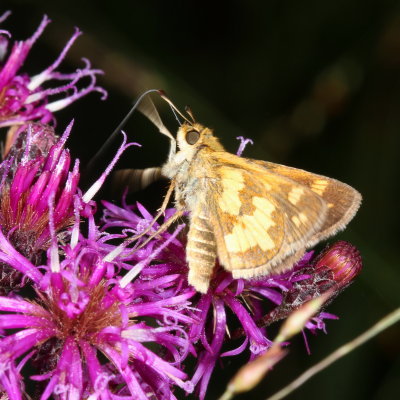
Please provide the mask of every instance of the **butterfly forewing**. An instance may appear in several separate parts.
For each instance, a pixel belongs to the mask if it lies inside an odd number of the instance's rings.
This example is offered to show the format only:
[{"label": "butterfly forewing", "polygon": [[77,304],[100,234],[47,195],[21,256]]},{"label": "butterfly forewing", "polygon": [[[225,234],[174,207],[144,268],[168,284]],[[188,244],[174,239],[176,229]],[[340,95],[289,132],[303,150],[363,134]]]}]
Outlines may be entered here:
[{"label": "butterfly forewing", "polygon": [[250,160],[229,154],[217,152],[214,156],[215,163],[213,167],[219,177],[217,191],[213,180],[208,187],[208,213],[215,235],[219,260],[226,269],[232,271],[236,277],[249,277],[267,273],[281,267],[285,260],[297,253],[297,259],[301,256],[310,238],[318,232],[325,220],[328,208],[323,198],[307,187],[284,176],[273,173],[263,173],[259,167],[257,172],[248,167]]},{"label": "butterfly forewing", "polygon": [[359,192],[350,186],[337,180],[298,169],[263,161],[253,160],[248,160],[253,164],[257,164],[267,172],[272,172],[289,178],[305,186],[323,198],[326,203],[328,208],[328,212],[325,220],[319,231],[309,240],[309,247],[321,240],[330,236],[343,229],[354,216],[361,204],[361,196]]}]

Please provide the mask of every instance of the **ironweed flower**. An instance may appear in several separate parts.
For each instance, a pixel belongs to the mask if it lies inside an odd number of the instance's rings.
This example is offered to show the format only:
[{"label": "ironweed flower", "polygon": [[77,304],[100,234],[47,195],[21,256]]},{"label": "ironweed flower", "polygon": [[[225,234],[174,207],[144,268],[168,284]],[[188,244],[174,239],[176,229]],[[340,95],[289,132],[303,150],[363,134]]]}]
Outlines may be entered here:
[{"label": "ironweed flower", "polygon": [[[77,28],[54,63],[37,75],[32,76],[20,71],[33,45],[51,21],[45,15],[36,31],[29,39],[22,41],[16,41],[11,48],[10,54],[6,57],[10,33],[4,30],[0,30],[0,128],[24,123],[30,121],[37,120],[43,123],[47,123],[54,120],[53,113],[67,106],[78,99],[93,91],[101,92],[103,100],[106,96],[106,91],[96,85],[96,76],[103,72],[99,70],[92,69],[88,60],[83,59],[84,67],[71,73],[62,73],[57,70],[70,48],[81,33]],[[77,83],[86,77],[90,80],[87,86],[79,89]],[[56,81],[61,82],[56,87],[44,88],[48,81]],[[0,18],[0,23],[7,19],[7,13]]]},{"label": "ironweed flower", "polygon": [[[197,363],[191,382],[196,385],[200,400],[204,399],[209,381],[217,361],[224,357],[237,355],[248,349],[251,359],[268,349],[271,345],[265,326],[286,317],[308,300],[323,294],[339,283],[335,277],[340,276],[338,261],[334,266],[324,255],[316,265],[313,259],[313,252],[308,252],[291,270],[281,274],[253,280],[233,279],[229,272],[217,267],[208,292],[191,296],[192,307],[187,309],[187,315],[197,322],[187,326],[189,339],[194,345],[191,354],[196,355]],[[140,280],[148,281],[151,286],[158,287],[163,296],[180,293],[187,293],[190,289],[187,282],[187,265],[185,259],[185,236],[171,240],[171,234],[165,231],[150,240],[146,246],[140,247],[159,228],[159,224],[155,223],[150,231],[137,240],[133,248],[125,249],[120,255],[128,265],[132,264],[140,267],[131,269],[135,274],[128,273],[122,280],[128,282],[133,276]],[[104,201],[103,229],[107,230],[119,228],[120,238],[130,235],[139,235],[152,222],[153,217],[142,205],[130,206],[123,200],[122,207]],[[350,276],[351,263],[356,270],[360,264],[359,258],[346,247],[334,246],[337,256],[347,268],[346,276]],[[322,312],[307,323],[306,328],[314,333],[318,330],[325,331],[324,319],[336,319],[334,315]],[[170,209],[165,212],[165,221],[170,218],[174,211]],[[239,345],[232,349],[231,339],[236,339]],[[167,290],[162,287],[166,282],[169,286]],[[171,242],[166,246],[167,239]]]},{"label": "ironweed flower", "polygon": [[[54,233],[54,221],[49,219],[53,234],[52,244],[48,250],[45,264],[38,267],[16,250],[4,234],[0,232],[0,259],[32,280],[36,295],[34,302],[20,298],[0,297],[0,327],[3,331],[3,336],[0,340],[0,383],[10,400],[21,400],[24,389],[21,370],[35,371],[29,378],[37,383],[35,390],[41,392],[41,399],[58,398],[80,399],[84,398],[99,399],[129,398],[142,399],[174,399],[171,386],[178,386],[189,392],[193,389],[190,382],[184,382],[187,375],[178,368],[190,348],[189,338],[181,325],[193,323],[192,319],[180,311],[186,308],[190,293],[165,296],[160,289],[142,280],[135,280],[124,288],[119,285],[119,260],[109,263],[104,261],[110,238],[105,234],[100,234],[91,215],[88,219],[88,233],[86,238],[79,230],[79,210],[81,206],[79,198],[75,197],[75,221],[69,244],[58,245]],[[168,290],[169,283],[164,281],[164,287]],[[149,324],[145,318],[151,318],[153,322]]]},{"label": "ironweed flower", "polygon": [[9,238],[17,249],[27,256],[34,254],[39,250],[46,250],[50,244],[49,210],[48,199],[53,198],[55,206],[54,213],[54,226],[57,233],[72,224],[73,210],[73,198],[76,193],[79,180],[79,160],[75,160],[71,171],[71,158],[69,150],[64,148],[67,139],[71,131],[73,123],[71,122],[59,140],[51,127],[35,124],[30,124],[18,134],[16,142],[7,157],[0,165],[2,176],[0,191],[1,202],[0,211],[0,222],[4,234],[9,234]]},{"label": "ironweed flower", "polygon": [[[73,198],[76,194],[79,180],[79,160],[75,161],[70,171],[71,160],[70,153],[64,146],[72,127],[72,122],[59,140],[52,127],[39,124],[31,124],[22,128],[15,134],[16,140],[5,160],[0,165],[0,223],[2,232],[17,250],[36,265],[40,261],[43,252],[49,248],[51,241],[49,221],[49,198],[53,199],[54,204],[53,221],[56,234],[64,231],[73,223]],[[20,286],[22,276],[4,263],[0,265],[0,293],[5,293]]]},{"label": "ironweed flower", "polygon": [[[330,280],[333,281],[337,292],[348,286],[361,271],[362,265],[361,255],[356,247],[349,243],[344,241],[339,241],[329,247],[318,256],[315,262],[315,271],[320,274],[324,272],[324,271],[330,273]],[[318,286],[322,286],[321,282]],[[327,291],[326,287],[323,291]]]},{"label": "ironweed flower", "polygon": [[[123,259],[114,258],[112,262],[104,261],[114,247],[111,243],[116,237],[99,232],[94,219],[95,205],[92,198],[124,150],[135,143],[126,143],[126,136],[110,165],[86,193],[82,194],[78,188],[79,177],[78,160],[70,172],[70,154],[64,147],[72,126],[72,122],[59,140],[50,127],[32,123],[15,134],[15,142],[1,166],[0,249],[0,261],[4,271],[18,274],[19,284],[29,279],[31,289],[28,296],[15,296],[12,285],[0,295],[0,328],[2,335],[0,342],[0,385],[10,400],[21,400],[24,392],[40,394],[41,398],[102,399],[174,399],[173,389],[178,386],[187,392],[192,392],[193,385],[179,367],[192,346],[184,327],[194,320],[184,312],[194,291],[165,296],[160,288],[168,293],[169,281],[157,288],[139,279],[123,287],[120,284],[120,270],[126,265]],[[80,231],[81,221],[85,222],[86,236]]]}]

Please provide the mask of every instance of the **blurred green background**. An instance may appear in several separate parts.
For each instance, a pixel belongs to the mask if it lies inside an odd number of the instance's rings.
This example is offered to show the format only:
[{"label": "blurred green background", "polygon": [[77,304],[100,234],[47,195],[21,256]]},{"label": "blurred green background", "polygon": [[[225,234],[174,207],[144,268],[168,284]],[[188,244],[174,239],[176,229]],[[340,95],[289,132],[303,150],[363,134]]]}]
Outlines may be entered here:
[{"label": "blurred green background", "polygon": [[[76,42],[64,65],[64,71],[78,66],[81,57],[88,57],[93,65],[104,70],[105,76],[99,81],[109,92],[109,99],[102,103],[94,93],[58,114],[60,132],[73,117],[76,121],[70,145],[76,156],[86,162],[125,115],[134,98],[147,88],[163,88],[178,106],[190,105],[197,119],[215,130],[228,150],[235,151],[238,145],[236,137],[242,135],[252,138],[255,144],[246,148],[245,156],[277,162],[334,177],[352,185],[364,195],[363,205],[348,229],[336,237],[350,241],[361,250],[365,268],[357,281],[329,306],[329,311],[340,316],[340,320],[328,322],[328,335],[309,336],[312,355],[307,355],[301,338],[294,340],[290,353],[268,376],[258,389],[237,399],[264,399],[339,346],[362,332],[398,305],[400,297],[399,239],[400,233],[399,199],[400,144],[400,1],[337,0],[333,1],[302,0],[274,1],[78,1],[1,1],[1,9],[14,11],[2,28],[12,30],[15,39],[26,39],[36,28],[45,12],[53,21],[32,51],[24,70],[38,73],[53,60],[77,25],[86,34]],[[400,329],[397,325],[315,377],[288,398],[293,399],[400,399]],[[130,139],[142,143],[142,149],[131,148],[119,165],[140,168],[162,164],[166,157],[168,144],[145,119],[136,115],[126,128]],[[216,399],[241,363],[225,360],[223,370],[211,381],[208,399]],[[151,190],[137,196],[145,203],[159,205],[162,199]],[[166,105],[161,105],[162,113],[171,131],[177,128]]]}]

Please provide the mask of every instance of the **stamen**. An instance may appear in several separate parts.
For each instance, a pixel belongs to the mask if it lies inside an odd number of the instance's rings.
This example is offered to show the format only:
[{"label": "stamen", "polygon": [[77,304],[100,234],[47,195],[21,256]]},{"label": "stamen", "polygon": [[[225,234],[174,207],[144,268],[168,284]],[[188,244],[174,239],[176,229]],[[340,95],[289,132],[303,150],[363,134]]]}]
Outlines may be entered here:
[{"label": "stamen", "polygon": [[137,264],[121,279],[120,284],[120,288],[125,288],[140,272],[143,268],[147,265],[165,248],[174,240],[180,232],[185,226],[185,224],[180,224],[171,236],[160,246],[153,251],[148,257]]},{"label": "stamen", "polygon": [[60,263],[57,242],[57,238],[54,223],[54,202],[55,194],[56,193],[52,192],[49,197],[48,201],[49,215],[49,225],[51,241],[50,252],[50,265],[52,272],[56,273],[60,272]]},{"label": "stamen", "polygon": [[254,144],[253,140],[252,140],[248,138],[244,138],[243,136],[239,136],[239,137],[235,138],[241,141],[241,142],[238,149],[237,154],[239,156],[241,156],[247,144],[249,143],[253,145]]},{"label": "stamen", "polygon": [[75,247],[78,243],[79,236],[80,216],[80,210],[81,206],[80,199],[78,195],[74,195],[74,223],[71,234],[71,238],[70,243],[71,249],[74,249]]}]

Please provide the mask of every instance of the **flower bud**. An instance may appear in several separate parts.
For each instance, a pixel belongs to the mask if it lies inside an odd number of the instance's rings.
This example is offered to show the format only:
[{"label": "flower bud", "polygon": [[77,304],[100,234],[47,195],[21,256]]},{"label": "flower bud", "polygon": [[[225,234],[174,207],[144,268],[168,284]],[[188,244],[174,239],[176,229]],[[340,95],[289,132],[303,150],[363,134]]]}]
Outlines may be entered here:
[{"label": "flower bud", "polygon": [[362,262],[360,254],[357,248],[348,242],[340,241],[334,244],[323,251],[314,261],[298,270],[298,274],[301,274],[304,278],[295,282],[292,288],[284,292],[281,303],[274,309],[257,322],[258,326],[266,326],[278,320],[284,319],[303,304],[324,294],[329,292],[331,300],[339,294],[343,289],[349,285],[360,272],[362,268]]},{"label": "flower bud", "polygon": [[333,278],[339,288],[343,288],[350,284],[361,271],[362,267],[362,261],[361,256],[357,248],[348,242],[343,241],[339,241],[324,251],[317,259],[315,263],[315,271],[318,273],[324,270],[329,271],[333,273]]}]

